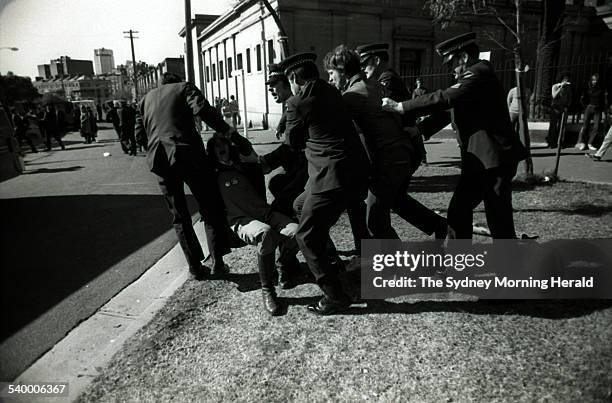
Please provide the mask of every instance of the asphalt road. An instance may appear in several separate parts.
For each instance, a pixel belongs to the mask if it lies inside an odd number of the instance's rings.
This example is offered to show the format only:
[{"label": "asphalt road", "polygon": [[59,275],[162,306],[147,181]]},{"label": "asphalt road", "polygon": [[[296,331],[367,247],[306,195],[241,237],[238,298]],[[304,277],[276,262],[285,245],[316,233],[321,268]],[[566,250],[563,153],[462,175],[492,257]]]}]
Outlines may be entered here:
[{"label": "asphalt road", "polygon": [[[0,183],[0,264],[3,276],[0,289],[3,324],[0,328],[0,380],[12,380],[36,359],[60,340],[77,324],[88,317],[122,289],[136,279],[176,244],[170,216],[154,176],[148,171],[143,152],[134,158],[124,154],[112,129],[103,125],[96,144],[85,144],[77,133],[68,134],[64,139],[68,149],[27,155],[25,174]],[[194,201],[190,200],[191,211],[196,212]]]}]

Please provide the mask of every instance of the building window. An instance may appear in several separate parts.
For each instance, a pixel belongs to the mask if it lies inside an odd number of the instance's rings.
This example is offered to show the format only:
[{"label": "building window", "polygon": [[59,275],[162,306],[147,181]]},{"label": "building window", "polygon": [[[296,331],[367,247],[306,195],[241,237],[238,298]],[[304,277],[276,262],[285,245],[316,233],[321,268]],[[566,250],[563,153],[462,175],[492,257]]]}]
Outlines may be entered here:
[{"label": "building window", "polygon": [[206,66],[206,82],[210,82],[210,67],[208,66]]},{"label": "building window", "polygon": [[276,57],[273,40],[268,40],[267,44],[268,46],[268,63],[274,63],[274,60]]},{"label": "building window", "polygon": [[215,81],[216,81],[216,64],[213,64],[212,67],[212,80]]},{"label": "building window", "polygon": [[232,61],[233,61],[231,57],[230,56],[227,60],[227,75],[229,79],[232,75],[233,67]]},{"label": "building window", "polygon": [[237,64],[236,68],[239,70],[243,69],[243,62],[242,55],[240,52],[237,56]]},{"label": "building window", "polygon": [[219,64],[219,79],[222,80],[224,79],[224,65],[223,61],[220,61]]},{"label": "building window", "polygon": [[250,49],[247,49],[246,52],[246,65],[247,73],[251,73],[251,60]]},{"label": "building window", "polygon": [[257,67],[257,71],[261,71],[262,69],[262,64],[261,49],[261,45],[257,45],[256,48],[256,55]]}]

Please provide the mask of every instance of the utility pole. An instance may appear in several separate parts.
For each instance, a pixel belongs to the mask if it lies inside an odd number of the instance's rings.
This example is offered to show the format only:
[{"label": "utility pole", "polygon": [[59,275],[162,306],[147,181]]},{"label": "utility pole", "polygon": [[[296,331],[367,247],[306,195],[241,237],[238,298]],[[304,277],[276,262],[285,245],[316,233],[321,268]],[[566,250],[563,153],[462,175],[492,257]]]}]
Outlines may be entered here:
[{"label": "utility pole", "polygon": [[192,31],[191,22],[191,7],[190,0],[185,0],[185,39],[186,41],[185,45],[187,70],[186,69],[187,79],[188,82],[194,83],[195,77],[193,59]]},{"label": "utility pole", "polygon": [[134,37],[133,34],[137,34],[138,32],[139,31],[134,31],[130,29],[129,31],[123,31],[124,34],[129,34],[129,36],[124,36],[124,38],[129,38],[130,40],[131,46],[131,50],[133,66],[133,78],[135,94],[136,101],[138,101],[138,91],[136,62],[133,39],[138,39],[138,37]]}]

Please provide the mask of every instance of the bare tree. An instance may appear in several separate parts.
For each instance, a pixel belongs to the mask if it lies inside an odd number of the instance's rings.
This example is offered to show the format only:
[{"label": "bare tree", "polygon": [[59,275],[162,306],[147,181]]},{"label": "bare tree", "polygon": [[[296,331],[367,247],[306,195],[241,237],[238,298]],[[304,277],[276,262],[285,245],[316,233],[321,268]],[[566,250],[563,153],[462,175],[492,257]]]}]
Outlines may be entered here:
[{"label": "bare tree", "polygon": [[513,39],[513,45],[510,49],[504,44],[499,42],[493,35],[487,35],[490,39],[503,49],[512,53],[514,57],[516,76],[517,97],[519,101],[519,131],[521,139],[528,151],[527,157],[523,165],[525,177],[533,177],[533,164],[530,149],[530,139],[527,121],[527,99],[523,96],[525,92],[524,75],[526,71],[522,53],[522,39],[523,35],[522,24],[522,6],[523,0],[513,0],[513,15],[514,19],[513,23],[506,22],[506,16],[499,13],[498,9],[492,5],[493,0],[429,0],[424,4],[430,11],[435,21],[441,24],[444,29],[456,19],[465,16],[487,16],[495,18],[511,35]]},{"label": "bare tree", "polygon": [[551,94],[550,90],[553,84],[555,71],[553,66],[557,64],[560,48],[560,42],[562,29],[565,17],[565,2],[556,0],[543,0],[541,3],[541,17],[540,24],[541,28],[537,51],[537,58],[535,70],[536,79],[534,87],[534,106],[533,115],[537,118],[543,118],[546,106],[550,104]]}]

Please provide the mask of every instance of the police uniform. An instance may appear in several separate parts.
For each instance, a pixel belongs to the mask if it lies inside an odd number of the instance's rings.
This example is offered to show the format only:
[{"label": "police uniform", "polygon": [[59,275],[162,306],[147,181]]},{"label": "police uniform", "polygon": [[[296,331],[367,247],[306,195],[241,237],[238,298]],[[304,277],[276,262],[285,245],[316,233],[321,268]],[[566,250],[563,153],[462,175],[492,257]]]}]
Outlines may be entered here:
[{"label": "police uniform", "polygon": [[[285,173],[280,173],[272,177],[268,183],[268,187],[275,200],[271,204],[274,209],[283,213],[289,216],[294,216],[293,203],[298,196],[303,193],[308,177],[307,164],[303,148],[295,149],[291,147],[287,136],[285,136],[285,141],[281,145],[271,152],[260,157],[265,166],[271,171],[280,167],[284,169]],[[281,80],[286,80],[284,73],[280,68],[278,64],[270,64],[268,67],[270,72],[266,85],[272,85]],[[284,110],[277,129],[277,133],[284,133],[286,126],[286,114]]]},{"label": "police uniform", "polygon": [[[426,137],[434,134],[453,121],[461,151],[462,165],[461,175],[448,209],[448,224],[455,232],[457,238],[472,238],[473,209],[483,200],[490,232],[494,238],[509,239],[516,237],[512,212],[511,181],[516,172],[518,162],[526,157],[526,152],[511,124],[505,100],[505,95],[490,63],[483,60],[475,60],[458,78],[457,83],[445,90],[440,90],[402,103],[403,111],[411,111],[419,116],[431,115],[420,123],[420,127]],[[462,50],[465,46],[475,42],[475,32],[453,38],[438,45],[437,50],[447,63],[454,54]],[[448,110],[452,110],[452,119]]]},{"label": "police uniform", "polygon": [[[406,221],[428,235],[435,233],[437,237],[445,236],[446,220],[406,193],[412,176],[425,153],[422,138],[414,128],[415,124],[415,114],[408,113],[403,115],[401,124],[404,131],[404,138],[408,139],[411,143],[412,154],[410,158],[410,164],[403,165],[395,163],[393,168],[387,168],[388,174],[377,173],[380,182],[379,189],[388,189],[394,193],[398,191],[397,198],[393,204],[393,211]],[[378,81],[386,91],[385,96],[399,102],[410,99],[410,92],[406,87],[398,74],[393,69],[387,69],[381,73]],[[387,43],[373,43],[357,47],[362,67],[372,57],[387,54],[389,46]],[[359,90],[352,90],[367,97],[364,92],[376,93],[371,84],[366,85],[364,81],[358,85],[355,81],[352,86],[360,86]],[[394,129],[382,130],[387,133],[379,136],[388,136]],[[352,114],[356,116],[362,115],[362,111],[357,111]],[[381,120],[373,116],[370,120]],[[407,172],[402,172],[403,168]],[[376,106],[380,107],[380,103]]]},{"label": "police uniform", "polygon": [[[308,162],[308,172],[309,176],[296,237],[299,246],[312,273],[325,294],[323,299],[308,309],[320,314],[328,314],[347,307],[350,301],[344,293],[327,251],[326,245],[330,230],[345,209],[359,199],[363,200],[369,167],[367,156],[353,125],[351,116],[343,102],[339,91],[322,79],[314,79],[305,83],[298,94],[288,100],[287,107],[287,125],[285,133],[291,144],[306,144],[305,154]],[[313,53],[301,53],[289,57],[282,61],[281,65],[287,74],[297,67],[309,63],[313,64],[317,56]]]}]

